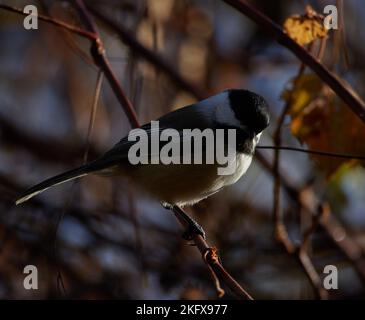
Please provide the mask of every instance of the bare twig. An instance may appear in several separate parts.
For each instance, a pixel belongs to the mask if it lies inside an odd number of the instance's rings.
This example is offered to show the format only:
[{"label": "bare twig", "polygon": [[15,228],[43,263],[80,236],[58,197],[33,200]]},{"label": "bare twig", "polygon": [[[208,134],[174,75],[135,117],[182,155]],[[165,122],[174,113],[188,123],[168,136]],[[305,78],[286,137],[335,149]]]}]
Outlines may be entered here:
[{"label": "bare twig", "polygon": [[170,65],[156,53],[150,50],[142,44],[125,28],[121,24],[116,22],[111,18],[100,10],[97,9],[92,6],[88,5],[88,9],[99,19],[106,24],[106,26],[110,28],[117,33],[120,38],[125,44],[129,46],[132,51],[156,67],[160,71],[168,75],[171,80],[179,87],[185,90],[190,93],[197,98],[200,99],[205,96],[204,92],[186,80],[177,72],[175,68]]},{"label": "bare twig", "polygon": [[103,73],[99,70],[97,78],[97,82],[96,84],[95,91],[93,99],[93,102],[90,115],[88,128],[86,144],[86,147],[84,155],[84,162],[85,164],[88,160],[90,150],[90,146],[91,136],[94,126],[97,108],[100,96],[103,79]]},{"label": "bare twig", "polygon": [[[286,228],[283,219],[283,215],[282,211],[280,207],[280,196],[281,184],[279,170],[280,172],[279,163],[280,149],[278,148],[281,144],[281,137],[282,127],[284,123],[285,116],[286,116],[291,106],[292,102],[292,94],[290,94],[289,98],[283,109],[277,122],[277,126],[274,135],[274,143],[276,147],[274,154],[274,173],[273,202],[274,232],[275,239],[281,243],[285,248],[288,253],[294,253],[295,247],[290,239]],[[293,81],[293,86],[302,75],[305,69],[305,65],[302,63],[295,78]]]},{"label": "bare twig", "polygon": [[318,295],[322,300],[328,300],[328,292],[323,288],[321,279],[313,264],[312,260],[309,255],[310,241],[311,237],[318,227],[320,219],[324,216],[330,214],[330,210],[329,205],[325,204],[320,206],[316,215],[311,217],[312,219],[312,223],[310,227],[304,232],[303,238],[298,250],[298,257],[301,263],[305,269],[308,277],[315,288]]},{"label": "bare twig", "polygon": [[[87,52],[85,52],[78,44],[73,37],[73,34],[69,32],[65,29],[63,28],[59,28],[59,32],[61,33],[66,44],[66,45],[88,65],[93,68],[96,69],[94,62]],[[45,1],[46,0],[39,0],[39,2],[43,10],[50,18],[54,18],[48,8],[48,6]]]},{"label": "bare twig", "polygon": [[[215,247],[211,247],[210,249],[206,250],[205,255],[204,253],[203,257],[208,267],[212,278],[215,284],[216,289],[217,293],[217,296],[220,298],[224,296],[225,292],[222,288],[220,284],[220,282],[218,278],[210,264],[212,260],[213,261],[218,261],[217,250]],[[214,260],[211,259],[214,258]]]},{"label": "bare twig", "polygon": [[365,160],[365,156],[361,155],[350,154],[340,153],[329,152],[320,150],[306,149],[295,147],[285,146],[279,145],[281,146],[263,146],[262,145],[255,147],[258,149],[271,149],[273,150],[278,149],[282,150],[299,152],[309,154],[313,154],[321,156],[334,157],[348,159],[350,159]]},{"label": "bare twig", "polygon": [[[38,19],[49,23],[62,28],[71,32],[79,35],[88,39],[92,41],[94,41],[97,39],[95,34],[93,33],[69,24],[63,21],[58,20],[51,17],[40,14],[37,15]],[[10,6],[2,4],[0,4],[0,9],[2,9],[16,13],[26,16],[29,16],[29,14],[23,12],[23,10]]]},{"label": "bare twig", "polygon": [[[254,300],[242,287],[225,269],[220,262],[216,252],[213,248],[209,246],[202,236],[197,234],[193,234],[193,240],[202,255],[204,261],[208,263],[210,267],[214,271],[218,278],[222,280],[239,298],[247,300]],[[173,211],[178,220],[185,229],[188,226],[185,218],[184,217],[185,213],[178,206],[174,206]]]},{"label": "bare twig", "polygon": [[92,55],[97,66],[103,71],[117,98],[123,108],[127,116],[132,127],[139,127],[137,116],[131,103],[129,99],[128,99],[120,85],[118,80],[114,73],[108,60],[106,57],[104,46],[97,29],[96,25],[82,0],[75,0],[75,5],[84,23],[88,30],[94,34],[93,44],[90,51]]}]

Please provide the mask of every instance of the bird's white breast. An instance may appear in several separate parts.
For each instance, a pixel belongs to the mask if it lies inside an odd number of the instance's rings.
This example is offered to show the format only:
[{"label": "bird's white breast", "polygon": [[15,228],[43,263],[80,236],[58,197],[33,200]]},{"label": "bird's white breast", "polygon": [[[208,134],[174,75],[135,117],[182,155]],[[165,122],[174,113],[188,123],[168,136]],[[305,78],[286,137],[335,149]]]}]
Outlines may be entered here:
[{"label": "bird's white breast", "polygon": [[239,180],[242,176],[244,174],[245,174],[249,167],[252,161],[252,155],[242,154],[244,153],[240,153],[236,154],[236,169],[234,173],[230,175],[222,175],[218,176],[218,180],[220,181],[222,185],[221,187],[222,187],[233,184]]}]

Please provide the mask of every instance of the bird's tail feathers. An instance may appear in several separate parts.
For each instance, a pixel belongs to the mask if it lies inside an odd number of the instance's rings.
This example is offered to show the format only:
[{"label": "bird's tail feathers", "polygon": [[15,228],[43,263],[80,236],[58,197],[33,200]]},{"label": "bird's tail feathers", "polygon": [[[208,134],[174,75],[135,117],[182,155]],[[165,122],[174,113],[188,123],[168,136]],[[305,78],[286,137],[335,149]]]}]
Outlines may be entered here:
[{"label": "bird's tail feathers", "polygon": [[102,170],[110,166],[110,163],[101,158],[89,163],[55,176],[48,179],[32,187],[27,190],[16,199],[15,204],[18,205],[26,201],[43,192],[51,187],[61,184],[65,182],[79,178],[89,174],[96,171]]}]

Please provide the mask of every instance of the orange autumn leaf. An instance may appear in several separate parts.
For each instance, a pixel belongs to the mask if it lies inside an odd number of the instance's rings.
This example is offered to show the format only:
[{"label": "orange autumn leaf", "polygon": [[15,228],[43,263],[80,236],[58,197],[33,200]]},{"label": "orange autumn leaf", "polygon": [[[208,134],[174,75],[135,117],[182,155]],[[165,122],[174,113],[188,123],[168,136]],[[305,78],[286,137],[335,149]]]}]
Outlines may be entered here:
[{"label": "orange autumn leaf", "polygon": [[310,43],[317,39],[323,38],[327,36],[327,31],[323,23],[324,17],[316,12],[308,5],[306,9],[306,14],[302,15],[293,15],[286,19],[283,26],[286,33],[294,40],[301,45],[305,45]]}]

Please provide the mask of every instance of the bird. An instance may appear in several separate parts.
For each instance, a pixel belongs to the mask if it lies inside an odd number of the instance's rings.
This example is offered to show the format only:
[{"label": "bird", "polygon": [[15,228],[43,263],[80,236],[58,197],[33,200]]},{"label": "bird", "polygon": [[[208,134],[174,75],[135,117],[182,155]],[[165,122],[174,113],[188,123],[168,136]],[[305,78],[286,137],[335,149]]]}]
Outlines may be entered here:
[{"label": "bird", "polygon": [[[227,153],[227,136],[228,130],[235,130],[235,140],[234,151],[230,156],[234,164],[233,171],[229,174],[217,174],[219,165],[216,160],[211,163],[207,161],[198,164],[192,163],[187,164],[183,163],[142,163],[132,164],[130,160],[130,151],[137,145],[135,128],[109,150],[95,160],[45,180],[23,192],[15,201],[17,206],[52,187],[90,174],[107,175],[122,175],[130,179],[138,187],[153,198],[159,201],[167,208],[174,206],[182,207],[193,205],[238,181],[246,172],[251,164],[255,149],[262,133],[269,125],[270,120],[268,104],[262,96],[246,89],[228,89],[195,103],[170,112],[157,119],[142,126],[138,130],[143,130],[151,143],[154,134],[160,134],[167,129],[172,129],[179,134],[179,143],[186,140],[185,130],[211,130],[217,133],[219,129],[225,132],[224,139],[220,146]],[[181,153],[186,152],[193,156],[195,152],[204,153],[208,146],[204,139],[200,152],[193,148],[187,150],[179,146]],[[148,159],[154,156],[150,147],[145,150],[140,150]],[[157,152],[167,145],[168,141],[161,141]],[[157,122],[159,124],[157,129],[152,125]]]}]

